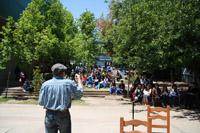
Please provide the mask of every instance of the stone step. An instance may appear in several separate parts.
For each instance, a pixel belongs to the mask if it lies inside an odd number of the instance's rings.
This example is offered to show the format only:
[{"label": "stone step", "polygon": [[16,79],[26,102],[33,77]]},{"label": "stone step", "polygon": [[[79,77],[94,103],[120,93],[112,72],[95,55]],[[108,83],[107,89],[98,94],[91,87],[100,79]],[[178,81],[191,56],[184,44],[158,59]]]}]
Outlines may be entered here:
[{"label": "stone step", "polygon": [[[109,95],[109,92],[107,91],[85,91],[82,93],[87,94],[96,95],[94,94],[98,95]],[[17,90],[19,91],[13,90],[15,91],[11,90],[9,90],[8,89],[7,94],[19,94],[23,93],[28,94],[37,94],[40,92],[30,92],[32,93],[25,92],[22,90]],[[5,91],[1,94],[5,94],[7,92]]]},{"label": "stone step", "polygon": [[[24,92],[22,88],[20,87],[10,87],[12,88],[8,88],[7,93],[7,97],[22,98],[22,97],[24,98],[28,97],[26,98],[38,98],[39,92],[31,92],[33,93]],[[109,95],[109,91],[105,90],[98,90],[93,89],[89,90],[84,90],[83,95],[85,97],[104,97],[108,95]],[[6,94],[6,90],[0,95],[5,96]]]},{"label": "stone step", "polygon": [[101,98],[99,97],[103,98],[107,96],[105,95],[83,95],[83,97],[98,97]]},{"label": "stone step", "polygon": [[[38,93],[34,92],[28,93],[30,92],[8,92],[7,94],[10,95],[38,95]],[[7,92],[3,92],[2,95],[6,95],[6,93]]]},{"label": "stone step", "polygon": [[[93,95],[109,95],[109,92],[90,92],[84,91],[83,94],[86,95],[88,94]],[[16,91],[8,91],[7,94],[24,94],[22,93],[27,94],[38,94],[38,92],[34,92],[28,93],[30,92]],[[6,92],[5,90],[2,94],[2,95],[6,94]]]},{"label": "stone step", "polygon": [[107,91],[84,91],[83,94],[97,95],[109,95],[109,92]]}]

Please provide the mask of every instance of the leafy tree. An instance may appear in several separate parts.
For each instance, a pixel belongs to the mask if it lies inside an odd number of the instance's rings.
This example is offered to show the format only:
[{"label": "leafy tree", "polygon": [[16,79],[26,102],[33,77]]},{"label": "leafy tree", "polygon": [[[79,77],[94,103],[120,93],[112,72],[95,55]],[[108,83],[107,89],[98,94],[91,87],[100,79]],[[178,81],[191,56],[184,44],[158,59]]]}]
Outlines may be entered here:
[{"label": "leafy tree", "polygon": [[90,66],[94,64],[96,55],[98,55],[98,51],[96,43],[95,45],[96,35],[95,31],[96,25],[96,21],[94,17],[94,14],[88,11],[87,11],[82,14],[81,15],[77,23],[80,30],[78,32],[75,37],[71,42],[73,46],[74,50],[74,60],[76,60],[76,62],[80,62],[86,64],[87,64]]},{"label": "leafy tree", "polygon": [[86,12],[82,13],[80,17],[78,23],[79,21],[79,26],[82,33],[89,37],[92,37],[94,34],[96,26],[96,22],[95,19],[94,14],[88,11],[84,11]]},{"label": "leafy tree", "polygon": [[113,0],[110,4],[110,15],[113,25],[111,30],[107,30],[106,34],[114,45],[114,61],[119,64],[124,63],[131,66],[135,66],[138,70],[142,71],[144,70],[152,72],[158,69],[172,68],[174,69],[190,65],[195,60],[199,60],[199,49],[197,45],[199,42],[199,7],[200,2],[199,0],[195,1],[165,0],[162,1],[158,0],[139,0],[141,1],[131,0],[117,1]]},{"label": "leafy tree", "polygon": [[39,67],[37,65],[33,71],[33,79],[32,84],[33,82],[34,91],[37,92],[39,91],[43,82],[44,81],[43,76],[41,72]]},{"label": "leafy tree", "polygon": [[16,61],[25,63],[26,64],[31,64],[31,69],[35,65],[45,65],[52,64],[56,62],[60,62],[63,63],[68,64],[73,52],[72,47],[69,42],[74,38],[77,31],[76,25],[75,25],[73,17],[71,13],[65,9],[63,7],[59,0],[44,1],[42,0],[33,0],[24,11],[21,15],[20,19],[15,23],[10,17],[2,33],[3,37],[1,44],[1,55],[2,59],[1,62],[1,66],[13,58]]},{"label": "leafy tree", "polygon": [[18,55],[18,47],[17,45],[13,45],[15,44],[15,40],[13,38],[13,33],[15,29],[15,22],[12,17],[8,17],[7,20],[7,21],[6,25],[2,27],[2,32],[0,33],[2,36],[3,37],[0,43],[0,55],[1,53],[0,60],[0,69],[5,69],[5,67],[7,63],[7,62],[11,60],[11,58],[19,56]]},{"label": "leafy tree", "polygon": [[44,17],[41,13],[39,9],[41,4],[42,4],[42,0],[33,0],[28,6],[21,16],[18,22],[16,29],[14,33],[14,39],[15,39],[17,44],[15,45],[19,45],[21,48],[19,54],[20,52],[20,59],[24,61],[25,62],[30,63],[34,61],[39,59],[39,55],[35,54],[38,53],[40,52],[37,52],[37,48],[39,45],[39,43],[37,42],[43,41],[38,39],[38,37],[42,38],[43,34],[41,34],[45,28],[44,26],[44,22],[45,18]]},{"label": "leafy tree", "polygon": [[68,64],[72,57],[72,46],[70,46],[70,40],[72,40],[77,32],[77,29],[72,15],[70,12],[63,8],[62,4],[58,1],[60,0],[53,0],[46,4],[45,4],[42,6],[44,11],[43,10],[46,21],[45,25],[47,25],[51,27],[52,34],[56,36],[57,39],[58,37],[58,42],[56,46],[52,52],[52,55],[54,55],[54,62],[62,62]]},{"label": "leafy tree", "polygon": [[19,23],[16,38],[17,36],[18,43],[24,45],[24,54],[27,61],[31,62],[35,60],[38,61],[45,60],[49,60],[49,63],[53,63],[58,62],[67,63],[71,55],[70,50],[71,52],[70,47],[68,42],[72,39],[75,33],[75,28],[73,22],[73,18],[70,12],[63,8],[62,4],[57,0],[53,0],[48,3],[44,3],[44,1],[42,0],[34,0],[36,1],[32,1],[24,12],[19,20]]},{"label": "leafy tree", "polygon": [[102,46],[109,55],[112,55],[113,51],[113,45],[111,41],[110,42],[110,38],[112,37],[108,36],[112,34],[106,34],[110,31],[108,30],[112,30],[112,22],[111,18],[107,17],[103,17],[102,15],[102,17],[98,19],[97,24],[97,29],[98,27],[100,34],[101,32],[100,37],[100,39],[98,39],[102,41]]}]

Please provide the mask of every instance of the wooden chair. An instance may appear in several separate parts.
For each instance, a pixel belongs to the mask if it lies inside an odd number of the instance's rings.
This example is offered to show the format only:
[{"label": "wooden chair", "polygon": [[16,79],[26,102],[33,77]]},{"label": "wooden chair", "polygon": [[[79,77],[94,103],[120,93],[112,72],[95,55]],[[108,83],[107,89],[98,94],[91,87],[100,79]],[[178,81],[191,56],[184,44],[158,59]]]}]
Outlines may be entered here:
[{"label": "wooden chair", "polygon": [[129,126],[137,126],[135,127],[142,125],[147,127],[147,133],[151,133],[151,124],[150,126],[151,122],[151,118],[148,118],[148,121],[137,120],[137,119],[125,121],[123,117],[121,117],[120,120],[120,133],[144,133],[142,132],[137,130],[131,131],[124,131],[124,127]]},{"label": "wooden chair", "polygon": [[[166,121],[166,125],[162,125],[154,124],[151,123],[151,131],[153,127],[154,128],[165,128],[167,129],[167,133],[170,133],[170,108],[168,105],[167,108],[157,107],[152,107],[148,106],[147,109],[147,118],[151,118],[152,120],[151,122],[156,119],[157,119],[165,120]],[[166,112],[166,116],[160,115],[159,112]],[[157,113],[157,114],[154,113],[158,112]],[[155,114],[152,114],[153,113]]]}]

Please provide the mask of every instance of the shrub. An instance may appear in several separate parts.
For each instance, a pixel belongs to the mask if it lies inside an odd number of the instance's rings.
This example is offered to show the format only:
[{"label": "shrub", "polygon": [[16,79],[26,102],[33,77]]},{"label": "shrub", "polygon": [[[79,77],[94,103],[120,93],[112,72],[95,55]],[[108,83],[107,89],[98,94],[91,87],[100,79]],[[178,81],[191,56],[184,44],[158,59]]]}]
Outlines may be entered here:
[{"label": "shrub", "polygon": [[33,81],[32,81],[34,89],[36,92],[39,91],[42,84],[44,80],[43,77],[43,75],[40,70],[38,66],[37,65],[33,71]]}]

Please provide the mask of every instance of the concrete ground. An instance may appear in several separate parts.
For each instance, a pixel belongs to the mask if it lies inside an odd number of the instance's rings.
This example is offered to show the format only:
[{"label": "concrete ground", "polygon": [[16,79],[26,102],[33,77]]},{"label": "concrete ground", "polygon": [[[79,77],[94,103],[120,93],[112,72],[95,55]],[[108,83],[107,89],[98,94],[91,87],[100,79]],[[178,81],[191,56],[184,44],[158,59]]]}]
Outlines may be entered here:
[{"label": "concrete ground", "polygon": [[[83,98],[86,104],[82,105],[72,105],[72,108],[70,110],[72,118],[72,127],[73,133],[119,133],[119,121],[120,117],[124,117],[126,119],[132,119],[132,105],[128,101],[124,101],[118,100],[120,98],[113,96],[108,97],[104,98]],[[45,111],[43,108],[37,105],[8,104],[0,104],[0,133],[44,133],[44,123],[43,125]],[[185,110],[171,109],[171,133],[200,133],[200,114],[193,111]],[[146,107],[142,105],[135,105],[135,117],[142,120],[146,120]],[[156,129],[152,132],[166,132],[166,129]],[[144,127],[140,127],[138,128],[144,131],[147,129]],[[157,123],[161,123],[158,120]]]}]

